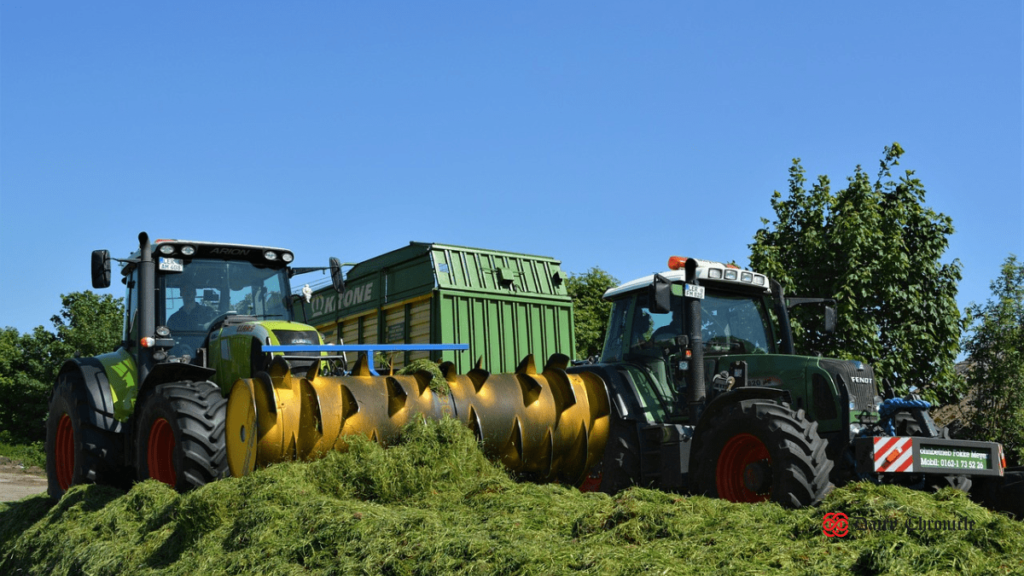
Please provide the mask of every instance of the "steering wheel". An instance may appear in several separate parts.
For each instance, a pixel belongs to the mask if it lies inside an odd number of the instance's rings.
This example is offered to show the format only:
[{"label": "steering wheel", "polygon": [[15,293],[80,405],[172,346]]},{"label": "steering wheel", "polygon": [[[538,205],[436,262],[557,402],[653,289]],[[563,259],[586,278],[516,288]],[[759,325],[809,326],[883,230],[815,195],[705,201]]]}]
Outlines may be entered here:
[{"label": "steering wheel", "polygon": [[227,318],[238,315],[238,311],[228,311],[214,318],[208,326],[207,331],[208,333],[218,328],[225,322]]}]

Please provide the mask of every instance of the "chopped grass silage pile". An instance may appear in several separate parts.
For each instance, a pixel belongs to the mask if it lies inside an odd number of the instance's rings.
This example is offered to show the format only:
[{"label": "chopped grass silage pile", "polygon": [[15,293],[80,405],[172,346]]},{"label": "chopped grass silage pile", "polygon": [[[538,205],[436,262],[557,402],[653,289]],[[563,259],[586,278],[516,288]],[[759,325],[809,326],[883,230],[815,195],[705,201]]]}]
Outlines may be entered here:
[{"label": "chopped grass silage pile", "polygon": [[[179,574],[192,576],[226,574],[702,574],[725,573],[858,574],[942,574],[964,570],[980,574],[1024,573],[1024,524],[984,510],[950,489],[934,495],[889,486],[855,485],[835,491],[821,508],[791,511],[772,504],[745,505],[634,488],[614,496],[581,493],[561,486],[517,483],[483,457],[471,433],[454,421],[411,425],[398,445],[385,450],[362,439],[352,442],[350,450],[311,463],[277,465],[244,478],[219,481],[183,496],[154,481],[137,484],[128,494],[100,486],[76,486],[55,506],[43,495],[0,506],[0,574]],[[823,536],[822,515],[834,511],[900,526],[895,529],[852,530],[844,539]],[[907,520],[964,521],[976,522],[972,530],[907,530]]]}]

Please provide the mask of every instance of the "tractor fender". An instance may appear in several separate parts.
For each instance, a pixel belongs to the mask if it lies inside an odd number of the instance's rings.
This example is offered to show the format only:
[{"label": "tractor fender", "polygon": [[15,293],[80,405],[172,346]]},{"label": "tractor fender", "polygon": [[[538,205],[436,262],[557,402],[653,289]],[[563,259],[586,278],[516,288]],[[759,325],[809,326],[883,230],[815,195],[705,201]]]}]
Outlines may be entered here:
[{"label": "tractor fender", "polygon": [[191,381],[195,382],[200,381],[211,380],[216,370],[195,365],[179,363],[161,363],[153,366],[139,390],[136,399],[142,399],[158,385],[172,382]]},{"label": "tractor fender", "polygon": [[731,390],[714,398],[703,412],[695,427],[695,432],[704,429],[712,419],[716,417],[725,407],[745,400],[758,399],[791,403],[789,391],[773,387],[755,386],[746,386]]},{"label": "tractor fender", "polygon": [[87,411],[88,423],[99,429],[119,434],[122,430],[123,423],[116,418],[114,402],[111,388],[104,365],[96,358],[89,358],[75,358],[65,361],[58,374],[58,382],[61,378],[70,376],[79,381],[77,385],[83,388],[92,410]]}]

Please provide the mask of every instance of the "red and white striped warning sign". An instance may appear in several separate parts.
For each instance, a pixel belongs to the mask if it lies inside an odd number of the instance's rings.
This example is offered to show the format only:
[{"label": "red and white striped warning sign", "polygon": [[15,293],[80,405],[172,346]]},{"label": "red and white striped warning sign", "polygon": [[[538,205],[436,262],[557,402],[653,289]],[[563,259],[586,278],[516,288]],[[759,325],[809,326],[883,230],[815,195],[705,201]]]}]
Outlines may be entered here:
[{"label": "red and white striped warning sign", "polygon": [[911,437],[874,437],[874,468],[876,472],[913,472],[913,442]]}]

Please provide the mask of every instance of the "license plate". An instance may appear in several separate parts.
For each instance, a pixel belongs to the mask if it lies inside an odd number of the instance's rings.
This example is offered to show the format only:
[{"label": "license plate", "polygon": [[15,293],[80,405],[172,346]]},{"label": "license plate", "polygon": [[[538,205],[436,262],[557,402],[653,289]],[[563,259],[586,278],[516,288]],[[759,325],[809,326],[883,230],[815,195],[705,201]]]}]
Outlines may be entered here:
[{"label": "license plate", "polygon": [[159,257],[158,269],[162,271],[173,272],[183,272],[183,261],[179,259]]},{"label": "license plate", "polygon": [[705,295],[705,288],[701,286],[686,284],[685,287],[684,295],[689,298],[704,299]]}]

